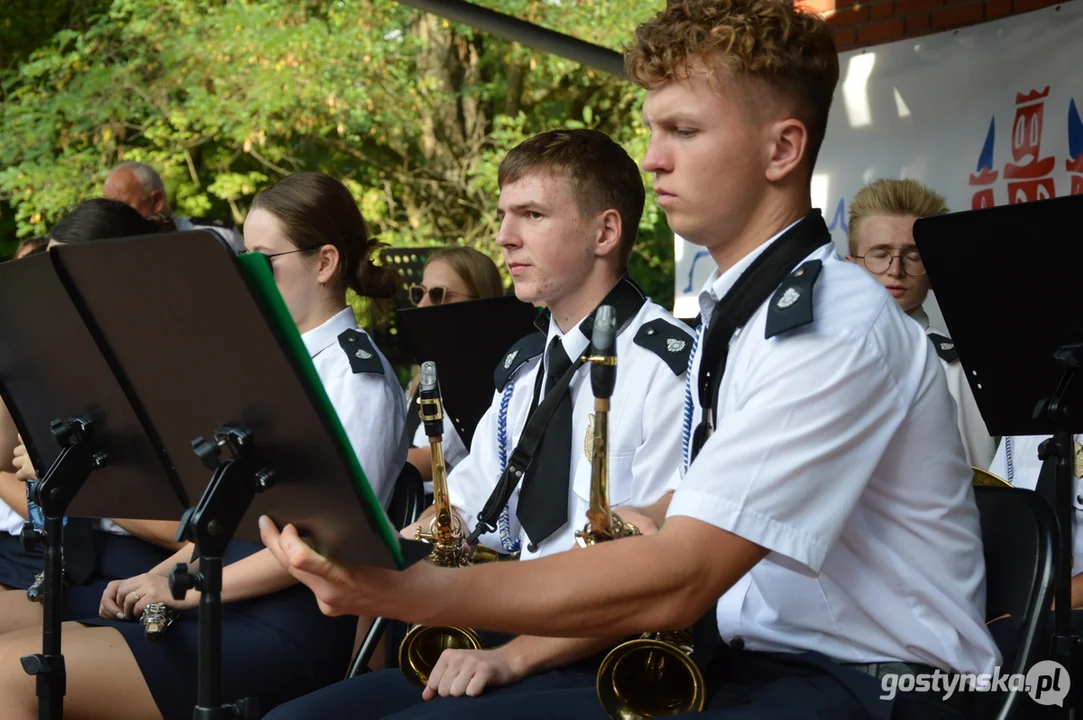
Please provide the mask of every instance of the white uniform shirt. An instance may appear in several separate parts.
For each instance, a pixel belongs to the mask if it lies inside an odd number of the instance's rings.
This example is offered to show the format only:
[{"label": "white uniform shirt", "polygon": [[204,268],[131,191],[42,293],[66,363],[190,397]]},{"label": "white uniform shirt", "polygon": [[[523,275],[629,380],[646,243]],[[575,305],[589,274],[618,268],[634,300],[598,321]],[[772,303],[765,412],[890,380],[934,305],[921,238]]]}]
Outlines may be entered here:
[{"label": "white uniform shirt", "polygon": [[[948,387],[956,405],[958,426],[963,442],[967,460],[970,465],[980,468],[987,468],[997,450],[997,439],[989,435],[970,386],[966,378],[965,371],[960,361],[949,362],[940,358],[947,379]],[[927,333],[934,333],[948,338],[947,332],[931,327],[927,314],[920,308],[909,316],[919,323]]]},{"label": "white uniform shirt", "polygon": [[[1051,436],[1011,436],[1003,439],[989,467],[989,471],[1018,487],[1032,490],[1036,488],[1042,463],[1038,456],[1039,445]],[[1072,531],[1073,535],[1073,576],[1083,573],[1083,533],[1078,532],[1083,512],[1083,480],[1073,474],[1073,503],[1075,508]],[[1073,440],[1077,443],[1083,441],[1083,435],[1075,435]]]},{"label": "white uniform shirt", "polygon": [[20,535],[23,526],[26,520],[20,516],[17,512],[0,499],[0,531],[16,536]]},{"label": "white uniform shirt", "polygon": [[[617,375],[609,415],[609,484],[611,506],[630,505],[636,508],[652,504],[675,487],[681,454],[681,417],[684,389],[683,372],[678,376],[658,355],[632,342],[641,325],[660,318],[688,330],[666,311],[648,300],[617,339]],[[591,462],[585,451],[589,420],[594,404],[589,376],[590,363],[581,366],[569,386],[573,404],[572,454],[568,522],[531,551],[527,534],[522,530],[516,515],[521,482],[509,502],[510,537],[521,539],[521,559],[531,559],[569,550],[575,545],[575,533],[587,524],[586,514],[590,504]],[[470,454],[448,475],[450,501],[472,530],[478,516],[502,474],[497,445],[497,420],[503,393],[497,391],[494,401],[477,425]],[[545,353],[523,364],[510,381],[515,384],[507,415],[507,454],[509,458],[526,423],[533,398],[536,377]],[[556,337],[561,337],[564,350],[573,361],[587,350],[590,341],[577,327],[562,336],[555,322],[550,325],[545,348]],[[499,531],[481,536],[478,542],[504,553]]]},{"label": "white uniform shirt", "polygon": [[302,334],[303,340],[327,394],[352,445],[362,469],[385,510],[394,492],[395,482],[406,460],[407,440],[405,433],[405,400],[393,369],[380,351],[373,345],[384,368],[384,374],[364,372],[354,374],[347,354],[339,345],[338,337],[346,330],[359,330],[352,309],[345,308],[320,326]]},{"label": "white uniform shirt", "polygon": [[[991,672],[1001,658],[985,624],[985,573],[978,512],[959,434],[943,430],[955,424],[954,408],[934,349],[920,329],[863,269],[840,259],[830,244],[807,256],[824,262],[813,292],[813,323],[765,340],[766,302],[733,338],[719,391],[715,430],[680,483],[666,515],[694,517],[769,549],[769,554],[722,596],[715,612],[723,640],[743,639],[745,649],[782,652],[817,651],[842,663],[909,661],[962,672]],[[714,307],[766,244],[719,277],[716,271],[699,297],[703,318],[710,318]],[[703,416],[696,398],[693,425]],[[692,377],[698,377],[699,357],[695,357]]]}]

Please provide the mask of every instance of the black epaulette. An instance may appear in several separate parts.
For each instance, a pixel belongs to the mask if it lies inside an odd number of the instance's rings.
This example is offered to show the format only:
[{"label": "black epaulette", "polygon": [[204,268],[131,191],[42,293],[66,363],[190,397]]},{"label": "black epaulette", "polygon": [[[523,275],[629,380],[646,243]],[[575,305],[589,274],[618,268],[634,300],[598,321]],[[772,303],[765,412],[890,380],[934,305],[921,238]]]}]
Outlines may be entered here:
[{"label": "black epaulette", "polygon": [[671,323],[662,318],[658,318],[642,325],[634,338],[634,343],[652,352],[662,359],[677,376],[686,372],[689,358],[692,348],[693,336],[682,327]]},{"label": "black epaulette", "polygon": [[542,354],[545,348],[546,336],[538,332],[532,332],[511,346],[499,362],[494,371],[494,383],[497,391],[502,391],[507,383],[518,369],[527,361]]},{"label": "black epaulette", "polygon": [[934,333],[928,333],[927,336],[932,343],[940,359],[949,364],[958,361],[958,353],[954,343],[950,338]]},{"label": "black epaulette", "polygon": [[338,336],[339,345],[346,352],[353,373],[371,373],[384,374],[385,371],[380,356],[365,333],[355,329],[348,329]]},{"label": "black epaulette", "polygon": [[818,260],[811,260],[796,268],[782,283],[769,302],[765,331],[765,340],[785,332],[808,324],[813,321],[813,289],[822,269],[822,262]]}]

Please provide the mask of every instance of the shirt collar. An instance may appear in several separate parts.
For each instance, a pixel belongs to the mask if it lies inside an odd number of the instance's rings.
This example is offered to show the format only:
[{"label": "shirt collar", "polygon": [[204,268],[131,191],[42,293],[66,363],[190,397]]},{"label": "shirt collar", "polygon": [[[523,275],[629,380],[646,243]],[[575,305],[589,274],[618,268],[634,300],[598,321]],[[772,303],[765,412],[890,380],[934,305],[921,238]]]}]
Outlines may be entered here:
[{"label": "shirt collar", "polygon": [[357,328],[356,318],[351,307],[346,307],[317,327],[302,334],[301,337],[311,357],[314,358],[322,351],[336,342],[339,335],[346,330]]},{"label": "shirt collar", "polygon": [[929,330],[930,326],[930,320],[923,308],[920,307],[910,314],[910,317],[921,325],[924,330]]},{"label": "shirt collar", "polygon": [[716,305],[737,282],[746,269],[769,247],[804,218],[802,218],[784,228],[769,239],[755,248],[725,272],[720,274],[716,268],[707,280],[698,298],[703,324],[706,325]]},{"label": "shirt collar", "polygon": [[574,363],[575,359],[584,354],[589,344],[589,340],[583,332],[575,331],[581,328],[588,318],[585,318],[567,333],[562,333],[556,322],[550,322],[547,334],[546,345],[545,366],[548,367],[548,349],[554,338],[560,338],[565,352]]},{"label": "shirt collar", "polygon": [[[616,322],[618,331],[624,328],[630,320],[636,316],[646,300],[643,290],[624,272],[599,305],[612,305],[616,312]],[[552,321],[551,312],[547,309],[539,314],[535,321],[535,328],[547,335],[547,348],[553,337],[561,337],[566,351],[580,347],[580,352],[588,346],[593,332],[594,317],[597,307],[566,334],[561,332],[556,323]],[[575,341],[570,340],[567,336],[575,336]],[[569,357],[576,357],[569,352]]]}]

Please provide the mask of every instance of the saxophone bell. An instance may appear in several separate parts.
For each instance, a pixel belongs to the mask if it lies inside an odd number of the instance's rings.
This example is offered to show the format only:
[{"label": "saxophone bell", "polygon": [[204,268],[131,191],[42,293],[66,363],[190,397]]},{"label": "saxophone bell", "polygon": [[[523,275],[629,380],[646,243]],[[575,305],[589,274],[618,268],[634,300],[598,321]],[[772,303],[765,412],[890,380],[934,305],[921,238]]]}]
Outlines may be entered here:
[{"label": "saxophone bell", "polygon": [[[597,696],[606,714],[613,720],[637,720],[701,711],[705,704],[705,682],[701,671],[691,657],[693,645],[690,630],[645,633],[639,637],[620,644],[607,654],[599,667],[596,683]],[[595,396],[595,416],[592,463],[591,502],[586,525],[575,537],[582,547],[641,534],[639,529],[612,512],[609,502],[608,449],[608,412],[616,378],[615,311],[611,306],[601,306],[596,313],[590,358],[592,390]]]},{"label": "saxophone bell", "polygon": [[[430,444],[435,514],[426,533],[419,528],[415,538],[431,543],[432,549],[425,560],[441,567],[465,567],[489,558],[479,548],[471,549],[466,543],[461,524],[451,507],[448,495],[447,471],[443,453],[442,438],[444,416],[435,363],[426,361],[421,367],[419,394],[420,413]],[[431,672],[445,649],[481,649],[482,643],[477,633],[469,628],[413,625],[400,644],[398,656],[400,670],[406,678],[416,685],[426,686]]]},{"label": "saxophone bell", "polygon": [[607,715],[615,720],[639,720],[701,711],[705,704],[705,684],[699,668],[691,658],[692,645],[690,632],[684,630],[648,633],[618,645],[603,660],[599,668],[597,686],[598,697]]}]

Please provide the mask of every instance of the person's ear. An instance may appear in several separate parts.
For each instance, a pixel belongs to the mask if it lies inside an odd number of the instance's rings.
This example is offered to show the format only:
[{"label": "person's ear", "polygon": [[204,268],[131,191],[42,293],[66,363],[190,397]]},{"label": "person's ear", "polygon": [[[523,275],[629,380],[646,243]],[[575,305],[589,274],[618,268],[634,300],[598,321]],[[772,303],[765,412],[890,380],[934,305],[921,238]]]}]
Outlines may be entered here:
[{"label": "person's ear", "polygon": [[321,285],[325,285],[332,281],[338,270],[340,259],[340,255],[338,249],[333,245],[328,244],[321,247],[318,252],[318,273],[317,277],[318,281]]},{"label": "person's ear", "polygon": [[597,238],[595,251],[597,255],[606,256],[619,251],[623,232],[623,223],[620,213],[614,209],[608,209],[601,215]]},{"label": "person's ear", "polygon": [[768,157],[765,175],[770,182],[779,182],[795,171],[802,163],[808,148],[808,131],[802,122],[793,118],[787,118],[773,124],[769,130]]},{"label": "person's ear", "polygon": [[166,204],[166,198],[165,193],[161,190],[156,189],[151,192],[149,197],[153,213],[157,213],[164,212]]}]

